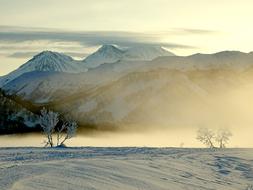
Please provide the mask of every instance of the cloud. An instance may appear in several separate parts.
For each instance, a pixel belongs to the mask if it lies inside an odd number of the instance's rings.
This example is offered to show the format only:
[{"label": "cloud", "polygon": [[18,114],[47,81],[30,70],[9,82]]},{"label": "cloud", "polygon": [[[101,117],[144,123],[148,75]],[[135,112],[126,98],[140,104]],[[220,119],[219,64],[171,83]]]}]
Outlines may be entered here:
[{"label": "cloud", "polygon": [[[40,52],[38,51],[29,51],[27,52],[15,52],[11,54],[8,55],[7,54],[3,54],[3,55],[7,55],[7,56],[13,58],[25,58],[32,57]],[[70,52],[61,52],[72,57],[79,58],[83,58],[87,56],[88,55],[90,55],[86,53]]]},{"label": "cloud", "polygon": [[178,29],[174,29],[175,33],[179,34],[177,35],[181,34],[186,35],[188,34],[189,35],[211,35],[218,34],[221,32],[213,30],[197,29],[181,28],[176,28]]},{"label": "cloud", "polygon": [[62,52],[65,54],[75,58],[84,58],[88,56],[89,54],[90,53],[85,53],[71,52]]},{"label": "cloud", "polygon": [[163,32],[154,32],[144,33],[120,31],[69,31],[57,29],[29,27],[7,26],[0,25],[0,56],[8,58],[29,58],[44,50],[49,50],[61,52],[76,58],[83,58],[95,50],[99,46],[105,44],[115,44],[119,46],[126,47],[140,45],[157,45],[162,46],[170,50],[177,49],[194,49],[198,47],[187,44],[164,42],[163,39],[168,39],[170,36],[172,40],[174,36],[203,35],[213,35],[219,33],[215,31],[199,29],[177,28],[172,28],[171,30]]},{"label": "cloud", "polygon": [[30,41],[46,40],[54,42],[77,42],[84,46],[96,46],[104,44],[116,44],[120,46],[132,46],[141,44],[154,45],[159,45],[167,47],[172,49],[177,48],[195,48],[189,45],[173,43],[163,42],[161,40],[160,34],[148,34],[134,32],[114,31],[89,31],[83,32],[56,30],[51,29],[33,28],[20,27],[0,26],[0,41],[5,42],[9,42],[14,43]]},{"label": "cloud", "polygon": [[39,52],[17,52],[13,53],[9,55],[8,56],[8,57],[15,58],[24,58],[31,57],[37,54]]},{"label": "cloud", "polygon": [[182,28],[173,28],[169,30],[156,33],[153,33],[153,35],[159,36],[157,35],[164,36],[168,36],[173,37],[177,36],[179,37],[183,36],[187,36],[187,37],[195,35],[196,37],[196,35],[200,36],[207,35],[217,35],[222,33],[220,31],[210,30],[198,29]]}]

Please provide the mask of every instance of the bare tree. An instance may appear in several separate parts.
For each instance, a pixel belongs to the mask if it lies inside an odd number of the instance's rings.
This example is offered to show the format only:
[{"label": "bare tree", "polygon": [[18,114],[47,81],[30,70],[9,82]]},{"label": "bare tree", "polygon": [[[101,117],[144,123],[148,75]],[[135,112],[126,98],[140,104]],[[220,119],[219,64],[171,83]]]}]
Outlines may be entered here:
[{"label": "bare tree", "polygon": [[72,121],[71,122],[67,121],[68,122],[65,122],[57,132],[57,146],[61,146],[64,145],[64,142],[69,139],[75,136],[76,132],[76,130],[78,126],[76,122]]},{"label": "bare tree", "polygon": [[64,142],[69,139],[75,136],[77,127],[78,127],[77,123],[73,121],[68,121],[64,122],[61,126],[57,125],[59,121],[59,114],[55,112],[46,110],[44,107],[41,111],[40,122],[41,128],[42,126],[43,131],[47,138],[47,139],[45,142],[45,146],[48,146],[53,147],[54,145],[53,135],[56,136],[56,146],[60,146],[64,145]]},{"label": "bare tree", "polygon": [[197,133],[197,140],[198,140],[210,148],[215,148],[215,145],[214,147],[213,141],[215,140],[215,136],[214,132],[207,128],[200,128]]},{"label": "bare tree", "polygon": [[228,144],[229,140],[232,135],[232,133],[227,129],[222,129],[218,130],[218,131],[215,139],[218,144],[219,144],[219,148],[226,148],[226,144]]},{"label": "bare tree", "polygon": [[44,108],[41,111],[40,122],[41,128],[42,126],[43,131],[47,138],[47,140],[45,146],[48,146],[53,147],[54,143],[53,142],[53,134],[56,126],[59,121],[58,115],[59,114],[52,111],[49,111]]},{"label": "bare tree", "polygon": [[64,132],[65,130],[66,132],[66,122],[61,125],[63,126],[60,126],[60,127],[56,129],[57,137],[56,136],[57,140],[57,146],[61,145],[60,144],[60,140],[63,138]]}]

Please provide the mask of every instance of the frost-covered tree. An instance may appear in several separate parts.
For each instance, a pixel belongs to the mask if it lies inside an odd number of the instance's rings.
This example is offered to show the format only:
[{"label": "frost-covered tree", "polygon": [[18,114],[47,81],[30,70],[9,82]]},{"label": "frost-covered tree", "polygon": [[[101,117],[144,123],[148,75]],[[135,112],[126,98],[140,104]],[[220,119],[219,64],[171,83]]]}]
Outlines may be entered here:
[{"label": "frost-covered tree", "polygon": [[76,134],[76,130],[78,126],[76,122],[72,121],[66,121],[68,122],[64,122],[62,126],[57,130],[57,146],[61,146],[64,145],[64,142],[69,139],[75,136]]},{"label": "frost-covered tree", "polygon": [[215,140],[215,133],[211,130],[207,128],[200,128],[197,133],[197,140],[198,140],[204,144],[208,147],[211,148],[215,148],[213,141]]},{"label": "frost-covered tree", "polygon": [[53,147],[54,143],[53,142],[53,135],[55,128],[59,121],[59,114],[55,112],[46,110],[44,107],[41,111],[40,122],[41,128],[42,126],[43,131],[46,136],[47,140],[45,143],[45,146],[48,146]]},{"label": "frost-covered tree", "polygon": [[56,146],[60,146],[64,145],[65,141],[75,136],[77,127],[78,127],[77,123],[73,121],[67,121],[62,123],[64,124],[60,125],[58,124],[59,122],[59,114],[55,112],[46,110],[44,107],[41,111],[40,122],[40,124],[47,139],[45,143],[45,146],[49,146],[52,147],[55,145],[54,142],[53,135],[56,139]]},{"label": "frost-covered tree", "polygon": [[222,129],[218,130],[218,131],[215,139],[218,144],[219,144],[219,148],[226,148],[226,143],[227,145],[229,141],[231,136],[232,136],[232,133],[227,129]]}]

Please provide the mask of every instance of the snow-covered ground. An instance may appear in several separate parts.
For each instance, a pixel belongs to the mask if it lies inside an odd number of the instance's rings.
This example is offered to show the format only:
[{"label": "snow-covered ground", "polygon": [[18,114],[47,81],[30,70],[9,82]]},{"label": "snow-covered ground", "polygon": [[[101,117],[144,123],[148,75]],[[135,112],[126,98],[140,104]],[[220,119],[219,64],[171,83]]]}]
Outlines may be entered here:
[{"label": "snow-covered ground", "polygon": [[42,148],[0,148],[0,189],[25,190],[29,190],[33,189],[40,190],[52,190],[59,189],[76,190],[80,189],[91,190],[158,190],[162,189],[181,190],[213,189],[226,190],[246,190],[248,185],[253,185],[253,149],[228,149],[224,150],[192,149],[162,148],[104,148],[87,147],[83,148],[50,149]]}]

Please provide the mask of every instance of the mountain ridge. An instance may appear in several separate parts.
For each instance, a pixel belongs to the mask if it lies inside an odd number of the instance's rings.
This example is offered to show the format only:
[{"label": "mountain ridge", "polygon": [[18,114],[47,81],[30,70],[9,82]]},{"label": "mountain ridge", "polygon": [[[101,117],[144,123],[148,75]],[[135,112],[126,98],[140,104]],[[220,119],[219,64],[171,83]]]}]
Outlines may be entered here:
[{"label": "mountain ridge", "polygon": [[109,63],[113,63],[119,61],[149,61],[160,56],[174,56],[176,55],[166,50],[159,46],[152,46],[146,45],[148,46],[141,45],[143,46],[138,46],[128,47],[120,49],[114,45],[103,45],[94,53],[90,55],[83,60],[84,63],[85,61],[86,66],[90,68],[95,68],[103,64]]},{"label": "mountain ridge", "polygon": [[[35,71],[55,72],[78,73],[86,72],[90,69],[96,68],[105,63],[113,63],[122,60],[136,61],[141,60],[145,60],[145,56],[141,55],[144,50],[139,51],[139,56],[135,55],[135,59],[126,59],[125,53],[128,51],[116,47],[115,45],[103,45],[96,51],[87,57],[82,61],[78,61],[69,56],[62,53],[46,50],[39,53],[15,70],[4,76],[0,77],[0,87],[3,86],[9,82],[25,73]],[[170,52],[161,50],[157,47],[153,49],[154,53],[152,54],[152,58],[154,58],[164,54],[165,55],[173,55]],[[145,49],[149,49],[149,53],[153,51],[151,47]],[[151,59],[151,57],[148,58]]]}]

